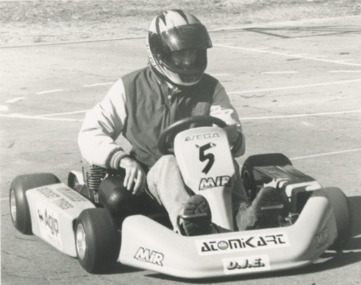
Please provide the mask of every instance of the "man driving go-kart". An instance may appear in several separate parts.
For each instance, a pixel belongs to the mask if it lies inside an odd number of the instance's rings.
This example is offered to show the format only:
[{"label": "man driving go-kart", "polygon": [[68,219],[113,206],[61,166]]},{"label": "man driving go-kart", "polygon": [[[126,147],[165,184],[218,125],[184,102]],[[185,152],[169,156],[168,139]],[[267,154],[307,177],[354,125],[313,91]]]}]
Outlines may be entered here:
[{"label": "man driving go-kart", "polygon": [[[226,124],[225,129],[234,157],[242,156],[245,151],[245,140],[237,112],[232,106],[224,88],[216,78],[204,73],[207,65],[207,49],[212,47],[211,40],[205,26],[194,16],[182,10],[170,10],[162,13],[152,20],[147,37],[147,51],[149,66],[121,77],[111,88],[103,100],[87,113],[79,135],[79,144],[82,156],[92,170],[102,168],[118,171],[124,174],[117,176],[109,176],[101,183],[106,186],[99,188],[97,199],[115,216],[134,214],[141,210],[141,205],[155,203],[165,208],[174,230],[186,235],[202,235],[226,230],[211,223],[211,214],[208,202],[202,195],[194,195],[185,185],[177,162],[173,154],[162,155],[157,144],[160,134],[169,126],[182,119],[195,116],[212,116],[220,119]],[[282,202],[282,198],[273,187],[264,187],[250,205],[241,180],[237,163],[234,160],[235,174],[228,183],[232,189],[232,213],[235,218],[237,230],[242,230],[256,226],[261,216],[261,206]],[[132,148],[129,154],[125,152],[124,147],[115,141],[122,134],[130,143]],[[178,216],[186,216],[190,219],[179,219]]]}]

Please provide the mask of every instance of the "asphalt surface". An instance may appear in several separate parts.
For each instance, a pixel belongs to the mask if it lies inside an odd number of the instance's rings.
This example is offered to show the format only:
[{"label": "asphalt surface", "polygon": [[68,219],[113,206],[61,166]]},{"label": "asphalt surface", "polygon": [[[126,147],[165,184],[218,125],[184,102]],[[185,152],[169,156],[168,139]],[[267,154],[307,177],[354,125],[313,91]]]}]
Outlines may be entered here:
[{"label": "asphalt surface", "polygon": [[38,172],[52,172],[65,182],[69,170],[80,170],[81,160],[76,142],[77,136],[85,111],[101,100],[113,82],[122,75],[144,66],[146,62],[144,39],[92,41],[50,45],[39,45],[24,47],[0,48],[0,65],[1,175],[1,242],[2,284],[186,284],[293,284],[361,284],[360,266],[361,262],[361,99],[359,94],[361,87],[361,16],[292,23],[278,23],[210,33],[215,47],[209,51],[208,73],[213,74],[224,84],[241,119],[247,140],[246,155],[238,160],[241,164],[247,156],[258,153],[281,152],[291,159],[296,168],[312,176],[325,186],[335,186],[341,188],[348,197],[353,215],[353,238],[346,250],[336,253],[329,250],[317,264],[299,270],[240,277],[190,281],[183,279],[176,279],[152,272],[140,270],[119,265],[114,273],[105,275],[90,275],[81,268],[78,261],[59,252],[36,237],[23,235],[16,231],[10,221],[8,202],[8,190],[11,182],[17,175]]}]

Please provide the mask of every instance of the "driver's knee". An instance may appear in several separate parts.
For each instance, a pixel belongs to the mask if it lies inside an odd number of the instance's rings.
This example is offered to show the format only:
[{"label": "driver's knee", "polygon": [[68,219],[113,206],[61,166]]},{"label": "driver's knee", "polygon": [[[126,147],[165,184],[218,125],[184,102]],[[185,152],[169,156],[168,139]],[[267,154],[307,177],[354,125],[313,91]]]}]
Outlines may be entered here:
[{"label": "driver's knee", "polygon": [[162,180],[169,176],[177,175],[181,172],[180,171],[177,161],[174,155],[165,155],[158,159],[158,160],[155,164],[151,169],[152,175],[157,181]]},{"label": "driver's knee", "polygon": [[131,193],[127,188],[123,186],[123,177],[119,176],[109,176],[102,181],[99,187],[99,192],[98,190],[99,198],[99,202],[106,208],[110,211],[113,216],[119,216],[124,217],[136,214],[141,212],[141,208],[139,198]]},{"label": "driver's knee", "polygon": [[163,156],[159,158],[159,159],[156,163],[160,168],[165,169],[174,168],[178,168],[178,164],[176,159],[174,155],[163,155]]}]

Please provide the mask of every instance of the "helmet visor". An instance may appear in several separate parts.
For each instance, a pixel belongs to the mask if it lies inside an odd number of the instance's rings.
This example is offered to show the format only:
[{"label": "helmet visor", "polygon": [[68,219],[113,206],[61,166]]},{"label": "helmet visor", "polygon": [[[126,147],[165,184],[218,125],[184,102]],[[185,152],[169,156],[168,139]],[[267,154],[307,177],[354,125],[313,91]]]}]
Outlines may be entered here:
[{"label": "helmet visor", "polygon": [[203,25],[197,24],[191,25],[186,25],[175,27],[166,31],[161,33],[162,42],[168,47],[170,51],[177,51],[187,49],[201,49],[199,50],[206,49],[212,47],[212,43],[210,38],[206,29]]}]

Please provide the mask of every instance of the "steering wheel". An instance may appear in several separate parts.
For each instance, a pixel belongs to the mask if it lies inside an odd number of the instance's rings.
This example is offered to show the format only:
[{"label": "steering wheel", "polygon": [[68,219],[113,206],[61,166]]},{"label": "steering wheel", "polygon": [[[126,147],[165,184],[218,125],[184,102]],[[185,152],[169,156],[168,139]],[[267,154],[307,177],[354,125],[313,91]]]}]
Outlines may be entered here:
[{"label": "steering wheel", "polygon": [[173,154],[173,149],[172,145],[175,137],[178,133],[187,129],[203,126],[211,126],[214,124],[222,128],[223,128],[227,125],[222,120],[215,117],[209,116],[194,116],[192,117],[188,117],[180,120],[174,123],[164,130],[160,135],[158,141],[158,147],[159,151],[163,154]]}]

